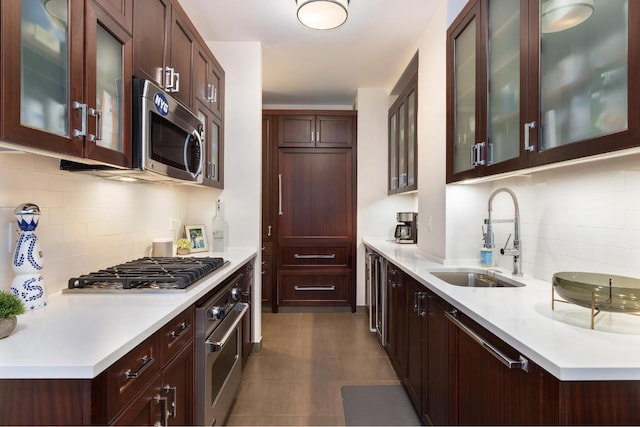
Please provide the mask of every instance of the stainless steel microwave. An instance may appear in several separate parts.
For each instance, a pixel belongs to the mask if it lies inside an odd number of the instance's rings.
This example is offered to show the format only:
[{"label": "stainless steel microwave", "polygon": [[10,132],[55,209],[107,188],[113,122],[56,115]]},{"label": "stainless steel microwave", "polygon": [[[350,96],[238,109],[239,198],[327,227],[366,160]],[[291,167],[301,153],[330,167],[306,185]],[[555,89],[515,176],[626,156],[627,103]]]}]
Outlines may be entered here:
[{"label": "stainless steel microwave", "polygon": [[132,168],[124,169],[102,164],[83,164],[66,160],[61,160],[61,169],[86,173],[112,179],[132,178],[136,180],[175,183],[190,183],[199,184],[203,182],[204,150],[202,138],[204,125],[193,113],[158,86],[149,80],[133,78],[132,119]]},{"label": "stainless steel microwave", "polygon": [[202,138],[203,125],[197,117],[171,96],[149,80],[141,79],[134,79],[133,86],[134,90],[133,105],[133,147],[140,147],[133,152],[133,164],[140,169],[158,174],[176,180],[203,183],[204,150]]}]

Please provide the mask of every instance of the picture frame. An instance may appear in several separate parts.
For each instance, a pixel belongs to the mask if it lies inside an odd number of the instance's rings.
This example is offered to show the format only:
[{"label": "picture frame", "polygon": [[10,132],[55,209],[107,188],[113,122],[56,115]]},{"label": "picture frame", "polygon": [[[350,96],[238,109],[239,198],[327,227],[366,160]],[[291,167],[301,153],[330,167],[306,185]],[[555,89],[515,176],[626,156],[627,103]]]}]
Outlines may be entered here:
[{"label": "picture frame", "polygon": [[206,229],[202,223],[197,225],[185,225],[185,234],[186,238],[190,240],[193,246],[190,250],[190,252],[203,252],[208,251],[208,245]]}]

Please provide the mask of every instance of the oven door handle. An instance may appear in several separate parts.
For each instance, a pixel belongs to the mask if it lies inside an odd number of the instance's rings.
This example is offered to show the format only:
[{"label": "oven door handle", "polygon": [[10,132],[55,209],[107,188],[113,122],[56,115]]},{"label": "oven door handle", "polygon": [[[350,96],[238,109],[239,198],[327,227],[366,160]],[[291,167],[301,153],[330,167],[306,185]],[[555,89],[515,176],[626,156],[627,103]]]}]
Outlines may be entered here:
[{"label": "oven door handle", "polygon": [[225,334],[219,341],[214,341],[206,340],[205,344],[206,352],[208,353],[217,352],[221,350],[225,346],[227,342],[233,334],[238,325],[242,320],[246,312],[249,308],[249,304],[245,303],[238,303],[236,307],[242,306],[240,309],[234,307],[234,311],[237,310],[240,312],[236,319],[234,321],[232,325]]}]

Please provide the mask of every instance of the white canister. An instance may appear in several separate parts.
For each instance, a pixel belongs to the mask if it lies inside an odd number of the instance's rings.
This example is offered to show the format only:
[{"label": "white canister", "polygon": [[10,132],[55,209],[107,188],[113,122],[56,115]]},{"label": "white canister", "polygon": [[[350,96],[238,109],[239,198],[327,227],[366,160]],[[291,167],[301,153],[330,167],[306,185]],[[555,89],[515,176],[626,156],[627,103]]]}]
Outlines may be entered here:
[{"label": "white canister", "polygon": [[173,257],[174,255],[173,242],[173,238],[156,238],[152,240],[152,244],[150,256],[153,257]]}]

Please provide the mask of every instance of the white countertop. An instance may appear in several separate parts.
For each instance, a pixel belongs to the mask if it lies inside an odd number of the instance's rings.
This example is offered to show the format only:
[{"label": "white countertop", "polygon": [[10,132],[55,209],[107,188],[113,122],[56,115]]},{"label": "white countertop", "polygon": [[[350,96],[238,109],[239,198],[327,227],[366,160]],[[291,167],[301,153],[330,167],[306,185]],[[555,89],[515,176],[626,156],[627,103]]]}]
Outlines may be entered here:
[{"label": "white countertop", "polygon": [[[590,310],[573,304],[555,303],[555,310],[551,309],[552,293],[552,283],[525,276],[514,278],[527,286],[515,288],[469,288],[450,285],[430,274],[429,271],[451,268],[430,259],[428,255],[419,251],[416,245],[402,245],[386,240],[365,240],[365,244],[378,252],[441,297],[517,350],[524,356],[561,380],[569,381],[586,380],[640,380],[640,317],[628,314],[602,312],[596,316],[595,330],[590,329]],[[510,271],[505,271],[502,277],[513,278]],[[477,264],[457,267],[467,267],[480,268]]]},{"label": "white countertop", "polygon": [[48,295],[48,306],[19,316],[17,327],[9,337],[0,340],[0,379],[19,378],[94,378],[104,370],[155,332],[161,327],[223,281],[256,254],[256,248],[230,248],[222,253],[199,253],[192,256],[220,256],[229,261],[228,265],[220,269],[197,285],[182,293],[116,294],[100,294],[56,293]]}]

